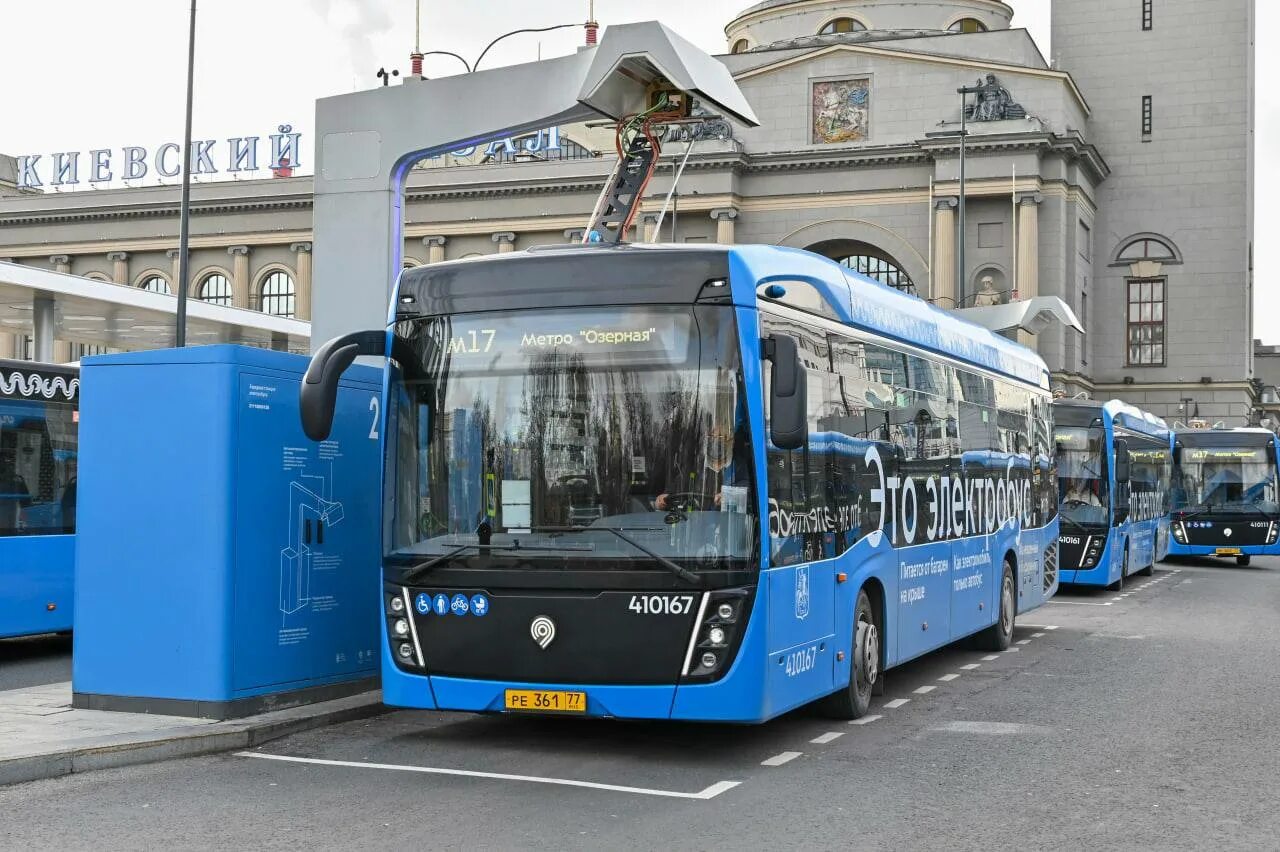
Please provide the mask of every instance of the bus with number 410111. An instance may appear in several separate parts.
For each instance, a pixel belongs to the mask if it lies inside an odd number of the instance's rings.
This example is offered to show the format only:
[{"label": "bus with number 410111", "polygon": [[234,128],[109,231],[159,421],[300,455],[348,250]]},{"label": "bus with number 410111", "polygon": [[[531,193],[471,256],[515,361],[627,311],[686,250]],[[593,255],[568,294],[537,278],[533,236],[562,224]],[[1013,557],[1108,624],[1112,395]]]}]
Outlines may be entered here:
[{"label": "bus with number 410111", "polygon": [[1249,566],[1253,555],[1280,555],[1280,499],[1277,482],[1277,459],[1280,455],[1280,441],[1274,433],[1260,428],[1238,428],[1230,429],[1187,429],[1176,432],[1174,477],[1171,556],[1214,556],[1234,558],[1239,566]]},{"label": "bus with number 410111", "polygon": [[1152,575],[1156,563],[1164,559],[1169,550],[1169,497],[1172,462],[1171,433],[1164,420],[1119,401],[1057,400],[1054,405],[1054,430],[1060,493],[1060,545],[1061,583],[1121,590],[1129,574]]},{"label": "bus with number 410111", "polygon": [[398,280],[389,328],[339,337],[318,348],[301,388],[302,421],[309,437],[321,441],[331,427],[337,376],[359,355],[387,356],[384,428],[383,694],[391,705],[482,712],[542,712],[612,717],[759,722],[813,701],[838,718],[863,716],[887,668],[970,636],[991,650],[1009,646],[1016,618],[1056,592],[1058,531],[1047,370],[1034,352],[813,254],[774,246],[587,246],[549,248],[409,269]]}]

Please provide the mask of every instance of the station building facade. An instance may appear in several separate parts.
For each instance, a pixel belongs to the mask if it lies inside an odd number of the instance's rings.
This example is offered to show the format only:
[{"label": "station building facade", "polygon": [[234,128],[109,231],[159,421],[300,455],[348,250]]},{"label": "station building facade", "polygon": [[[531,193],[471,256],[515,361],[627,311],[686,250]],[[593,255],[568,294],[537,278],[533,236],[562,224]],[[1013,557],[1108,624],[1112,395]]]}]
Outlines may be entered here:
[{"label": "station building facade", "polygon": [[[1253,110],[1253,0],[1075,0],[1053,4],[1052,57],[1045,57],[1025,30],[1012,28],[1013,10],[996,0],[764,0],[727,23],[724,61],[762,121],[757,129],[732,128],[714,117],[671,133],[633,238],[688,242],[764,242],[815,250],[948,309],[1055,294],[1079,314],[1086,333],[1052,327],[1034,340],[1064,394],[1124,398],[1174,420],[1192,403],[1204,417],[1239,425],[1259,417],[1252,342]],[[423,161],[411,174],[406,189],[404,264],[413,265],[576,240],[614,163],[612,129],[568,125]],[[6,188],[0,169],[0,258],[163,291],[176,280],[178,187],[164,186],[55,193]],[[192,295],[221,303],[309,318],[311,273],[311,178],[299,177],[193,185]],[[690,141],[694,147],[658,234],[658,213]],[[962,118],[965,139],[964,229],[958,228]],[[21,353],[22,339],[0,333],[0,357]]]}]

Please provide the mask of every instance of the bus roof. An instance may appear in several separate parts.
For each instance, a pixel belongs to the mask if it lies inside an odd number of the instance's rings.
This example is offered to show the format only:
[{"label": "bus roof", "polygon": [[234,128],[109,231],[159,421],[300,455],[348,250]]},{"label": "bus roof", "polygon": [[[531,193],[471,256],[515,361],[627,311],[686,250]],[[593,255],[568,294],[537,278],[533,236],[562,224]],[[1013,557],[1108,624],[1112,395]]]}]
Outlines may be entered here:
[{"label": "bus roof", "polygon": [[[798,249],[764,245],[732,246],[730,253],[731,270],[744,273],[733,277],[762,284],[800,280],[813,286],[843,323],[945,355],[1048,389],[1048,370],[1043,360],[1032,350],[907,293],[898,290],[816,254]],[[783,296],[782,304],[792,304]]]}]

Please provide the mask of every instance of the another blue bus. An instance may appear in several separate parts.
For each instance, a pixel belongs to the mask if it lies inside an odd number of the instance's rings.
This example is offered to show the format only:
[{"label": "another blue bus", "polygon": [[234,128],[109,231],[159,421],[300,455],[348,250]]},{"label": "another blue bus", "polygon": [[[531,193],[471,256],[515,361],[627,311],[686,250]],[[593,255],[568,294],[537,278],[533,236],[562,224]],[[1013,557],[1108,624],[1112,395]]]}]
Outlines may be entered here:
[{"label": "another blue bus", "polygon": [[1171,555],[1233,557],[1239,566],[1249,566],[1253,555],[1280,555],[1280,498],[1277,486],[1277,461],[1280,445],[1274,433],[1260,428],[1181,430],[1176,433],[1173,517]]},{"label": "another blue bus", "polygon": [[813,254],[779,247],[589,246],[549,248],[422,267],[401,274],[388,329],[346,335],[319,348],[301,390],[304,428],[317,441],[330,431],[337,376],[360,354],[390,357],[385,393],[383,693],[389,705],[483,712],[541,712],[612,717],[759,722],[816,700],[838,718],[864,715],[886,669],[968,636],[989,650],[1009,647],[1016,617],[1057,591],[1057,510],[1048,373],[1034,352]]},{"label": "another blue bus", "polygon": [[0,360],[0,638],[68,631],[72,628],[79,382],[79,368]]},{"label": "another blue bus", "polygon": [[1060,548],[1061,583],[1120,590],[1130,574],[1150,575],[1169,550],[1169,489],[1172,472],[1172,434],[1163,420],[1119,401],[1057,400],[1054,404],[1054,440],[1056,448],[1061,520]]}]

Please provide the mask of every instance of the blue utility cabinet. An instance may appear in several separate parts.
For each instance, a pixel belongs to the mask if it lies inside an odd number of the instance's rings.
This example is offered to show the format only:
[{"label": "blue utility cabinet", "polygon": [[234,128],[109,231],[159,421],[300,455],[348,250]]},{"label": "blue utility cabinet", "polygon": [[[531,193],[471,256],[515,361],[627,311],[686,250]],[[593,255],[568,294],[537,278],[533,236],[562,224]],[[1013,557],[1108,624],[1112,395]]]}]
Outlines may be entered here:
[{"label": "blue utility cabinet", "polygon": [[347,694],[377,686],[379,628],[380,370],[357,366],[348,371],[340,387],[332,436],[318,445],[305,438],[299,424],[298,389],[308,361],[304,356],[223,345],[94,357],[83,362],[73,693],[75,706],[225,718]]}]

